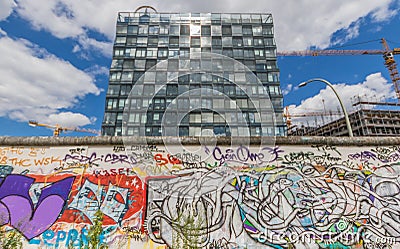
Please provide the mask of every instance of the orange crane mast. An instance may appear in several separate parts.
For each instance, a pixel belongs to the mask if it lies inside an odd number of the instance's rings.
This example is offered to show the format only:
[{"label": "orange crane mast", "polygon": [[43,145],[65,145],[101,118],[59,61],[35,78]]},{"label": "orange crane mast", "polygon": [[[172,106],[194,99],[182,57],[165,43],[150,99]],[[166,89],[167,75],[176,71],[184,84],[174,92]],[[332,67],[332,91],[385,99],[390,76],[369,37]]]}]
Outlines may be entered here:
[{"label": "orange crane mast", "polygon": [[61,132],[69,131],[84,132],[91,133],[95,134],[100,135],[100,132],[96,130],[81,128],[73,128],[63,127],[57,124],[55,125],[43,124],[33,120],[31,120],[27,123],[31,126],[34,127],[45,127],[53,130],[53,136],[58,138]]},{"label": "orange crane mast", "polygon": [[395,62],[394,55],[400,54],[400,48],[395,48],[391,50],[386,40],[382,37],[381,42],[383,45],[383,50],[316,50],[294,51],[283,51],[277,52],[277,56],[318,56],[323,55],[327,56],[340,55],[382,55],[384,59],[384,65],[389,71],[392,83],[393,83],[398,100],[400,101],[400,78],[399,73],[397,67],[397,63]]}]

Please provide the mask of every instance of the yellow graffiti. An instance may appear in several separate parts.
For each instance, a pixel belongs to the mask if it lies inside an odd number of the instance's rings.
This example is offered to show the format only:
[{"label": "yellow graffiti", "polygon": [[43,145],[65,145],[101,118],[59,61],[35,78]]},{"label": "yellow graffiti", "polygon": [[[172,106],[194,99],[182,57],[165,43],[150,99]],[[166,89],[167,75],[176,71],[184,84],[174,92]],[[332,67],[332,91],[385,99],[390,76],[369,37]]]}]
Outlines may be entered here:
[{"label": "yellow graffiti", "polygon": [[168,247],[165,245],[157,245],[151,240],[150,240],[145,244],[144,249],[165,249]]}]

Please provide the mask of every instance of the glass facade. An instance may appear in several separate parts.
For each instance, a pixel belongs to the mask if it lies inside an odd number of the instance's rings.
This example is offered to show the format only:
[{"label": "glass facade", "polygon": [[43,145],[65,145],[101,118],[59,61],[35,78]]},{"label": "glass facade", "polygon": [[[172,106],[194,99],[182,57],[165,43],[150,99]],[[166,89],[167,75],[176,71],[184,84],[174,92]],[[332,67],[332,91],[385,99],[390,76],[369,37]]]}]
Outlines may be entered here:
[{"label": "glass facade", "polygon": [[[250,136],[262,136],[285,135],[285,124],[283,120],[283,107],[277,63],[272,17],[270,14],[229,14],[207,13],[125,13],[119,13],[107,94],[102,130],[102,135],[140,135],[153,136],[170,135],[189,136],[210,135],[205,132],[223,136],[239,136],[245,133],[245,128]],[[265,130],[262,126],[263,111],[273,113],[273,122]],[[270,103],[266,99],[258,96],[268,96]],[[250,95],[258,98],[249,98]]]}]

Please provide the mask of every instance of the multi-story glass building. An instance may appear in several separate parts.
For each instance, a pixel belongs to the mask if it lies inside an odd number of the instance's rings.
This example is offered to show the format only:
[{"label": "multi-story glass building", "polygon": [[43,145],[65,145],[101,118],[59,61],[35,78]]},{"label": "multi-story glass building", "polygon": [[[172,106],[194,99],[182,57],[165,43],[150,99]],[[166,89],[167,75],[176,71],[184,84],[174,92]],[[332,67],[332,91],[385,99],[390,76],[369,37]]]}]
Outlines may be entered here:
[{"label": "multi-story glass building", "polygon": [[[102,135],[137,135],[156,136],[165,135],[166,125],[177,131],[175,135],[186,136],[197,136],[204,134],[204,130],[210,131],[217,135],[236,136],[243,134],[242,129],[247,128],[250,136],[285,135],[285,124],[283,120],[283,108],[276,54],[276,45],[274,39],[272,14],[169,13],[150,13],[146,10],[142,12],[127,12],[119,13],[118,17],[112,63],[109,78],[109,83],[106,99],[105,114],[102,125]],[[258,112],[259,108],[274,112],[273,126],[263,130],[260,118],[265,114]],[[257,97],[249,100],[248,92],[261,96],[268,96],[272,104],[267,103]],[[126,106],[139,110],[126,114]],[[133,88],[135,93],[127,98]],[[169,115],[164,115],[169,108]]]}]

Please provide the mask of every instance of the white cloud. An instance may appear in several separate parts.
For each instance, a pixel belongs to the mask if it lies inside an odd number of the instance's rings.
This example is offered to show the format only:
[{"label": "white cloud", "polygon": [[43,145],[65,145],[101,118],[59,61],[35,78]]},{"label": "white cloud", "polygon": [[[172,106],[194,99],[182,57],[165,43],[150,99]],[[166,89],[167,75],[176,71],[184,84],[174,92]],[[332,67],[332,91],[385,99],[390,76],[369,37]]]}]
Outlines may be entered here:
[{"label": "white cloud", "polygon": [[251,0],[247,1],[235,0],[222,0],[216,1],[212,0],[196,1],[170,0],[166,1],[146,0],[137,0],[133,6],[131,1],[120,0],[110,1],[106,0],[88,1],[64,0],[55,1],[41,0],[18,0],[19,7],[17,11],[24,18],[30,21],[36,28],[47,30],[58,38],[73,37],[82,42],[81,47],[89,43],[91,47],[96,47],[100,49],[109,49],[109,45],[92,41],[79,37],[85,37],[86,29],[98,31],[106,36],[109,41],[113,41],[116,20],[118,11],[134,11],[137,6],[146,5],[152,5],[160,12],[252,12],[273,13],[278,50],[299,50],[314,46],[324,48],[330,45],[332,34],[338,30],[345,30],[352,27],[348,34],[357,35],[358,26],[350,26],[370,13],[376,22],[387,20],[392,17],[398,12],[394,9],[390,9],[390,4],[396,0],[367,1],[363,0],[325,0],[322,5],[320,0],[286,0],[284,8],[281,1],[265,0]]},{"label": "white cloud", "polygon": [[14,8],[15,6],[16,8],[16,2],[15,4],[14,0],[0,0],[0,21],[6,19],[12,12]]},{"label": "white cloud", "polygon": [[379,7],[372,15],[375,21],[379,22],[386,21],[394,16],[398,13],[398,9],[397,8],[391,9],[389,9],[389,5],[384,5],[380,7]]},{"label": "white cloud", "polygon": [[287,87],[283,89],[282,92],[283,95],[286,95],[293,90],[293,84],[289,84],[286,86]]},{"label": "white cloud", "polygon": [[[354,109],[352,105],[355,101],[354,97],[360,96],[364,100],[371,100],[375,101],[378,100],[394,98],[395,96],[392,83],[384,78],[380,73],[375,73],[367,76],[364,82],[352,85],[348,85],[344,83],[334,84],[335,89],[342,100],[344,105],[349,113]],[[289,113],[292,115],[314,112],[318,113],[327,111],[329,113],[330,111],[337,112],[340,106],[337,98],[329,87],[325,87],[315,96],[305,99],[298,106],[292,105],[289,106]],[[307,120],[310,124],[314,123],[315,118],[321,120],[320,115],[315,117],[302,117],[300,118],[292,117],[292,122],[298,125],[302,123],[306,124]],[[314,82],[312,84],[322,84],[324,83]],[[306,87],[300,90],[305,90]],[[327,116],[326,121],[329,119]]]},{"label": "white cloud", "polygon": [[349,26],[345,31],[345,37],[340,37],[336,40],[331,42],[331,45],[343,44],[352,39],[357,37],[359,35],[360,21],[357,21]]},{"label": "white cloud", "polygon": [[85,72],[92,76],[94,78],[96,76],[100,75],[104,75],[108,76],[109,74],[109,70],[108,68],[97,65],[95,65],[93,66],[86,69],[85,68]]},{"label": "white cloud", "polygon": [[14,40],[8,37],[0,37],[0,73],[1,77],[0,82],[0,116],[7,116],[12,119],[19,121],[26,121],[32,119],[36,119],[41,122],[46,121],[53,122],[56,117],[64,117],[69,116],[71,124],[82,125],[90,123],[89,118],[83,118],[83,114],[64,113],[61,111],[65,108],[71,108],[75,105],[88,94],[93,94],[97,95],[101,92],[94,83],[93,78],[86,73],[76,68],[68,62],[56,57],[34,44],[22,39]]},{"label": "white cloud", "polygon": [[0,37],[5,36],[7,36],[7,33],[3,30],[0,28]]},{"label": "white cloud", "polygon": [[53,114],[49,115],[47,119],[45,120],[50,124],[58,124],[62,126],[63,127],[74,128],[79,126],[83,126],[92,123],[90,119],[86,116],[82,114],[78,113],[66,112],[60,112],[62,113]]},{"label": "white cloud", "polygon": [[85,35],[80,35],[78,38],[78,44],[73,48],[73,52],[77,52],[81,53],[82,56],[87,57],[89,56],[88,51],[97,51],[101,53],[103,55],[107,57],[111,57],[112,55],[113,42],[106,42],[98,41],[92,38],[90,38]]}]

